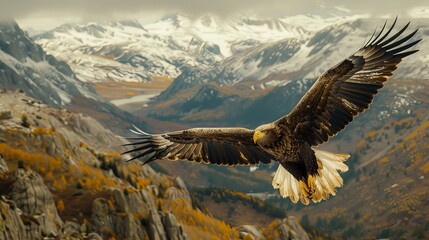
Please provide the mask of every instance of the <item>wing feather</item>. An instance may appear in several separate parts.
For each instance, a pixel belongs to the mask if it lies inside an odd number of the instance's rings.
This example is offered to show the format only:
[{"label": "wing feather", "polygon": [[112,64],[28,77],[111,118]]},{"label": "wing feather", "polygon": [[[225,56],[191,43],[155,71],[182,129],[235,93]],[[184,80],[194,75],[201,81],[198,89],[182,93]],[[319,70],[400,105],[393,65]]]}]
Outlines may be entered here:
[{"label": "wing feather", "polygon": [[232,166],[265,163],[270,163],[273,158],[270,154],[266,152],[253,142],[253,137],[254,131],[243,128],[196,128],[162,134],[154,135],[146,133],[136,127],[132,132],[139,135],[139,137],[130,139],[136,141],[125,145],[134,147],[122,154],[133,153],[138,153],[131,160],[141,158],[145,164],[152,161],[162,159],[174,160],[181,159],[190,161]]},{"label": "wing feather", "polygon": [[300,136],[306,140],[310,145],[317,145],[327,141],[333,136],[343,129],[347,124],[353,120],[353,117],[368,109],[378,91],[397,68],[402,59],[418,51],[419,50],[409,50],[418,43],[421,39],[409,42],[416,34],[417,30],[401,38],[399,37],[406,31],[410,23],[407,24],[397,32],[390,37],[389,36],[395,25],[397,20],[396,18],[391,27],[384,34],[385,24],[379,33],[374,32],[370,39],[356,53],[322,74],[289,115],[280,118],[276,124],[286,124]]},{"label": "wing feather", "polygon": [[208,148],[208,143],[206,142],[201,143],[203,144],[203,150],[202,155],[204,163],[209,164],[210,162],[208,152],[209,151]]}]

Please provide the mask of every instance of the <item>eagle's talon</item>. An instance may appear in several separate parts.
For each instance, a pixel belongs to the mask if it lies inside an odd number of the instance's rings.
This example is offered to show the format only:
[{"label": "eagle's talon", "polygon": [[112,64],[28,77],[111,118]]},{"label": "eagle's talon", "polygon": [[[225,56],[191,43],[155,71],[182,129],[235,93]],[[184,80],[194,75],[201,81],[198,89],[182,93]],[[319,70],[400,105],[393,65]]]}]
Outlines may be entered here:
[{"label": "eagle's talon", "polygon": [[305,196],[311,199],[313,194],[316,192],[316,185],[314,179],[312,175],[310,175],[307,180],[308,181],[302,180],[300,180],[300,187],[302,190]]},{"label": "eagle's talon", "polygon": [[310,194],[310,190],[306,183],[302,180],[300,180],[300,187],[302,190],[305,196],[309,196]]},{"label": "eagle's talon", "polygon": [[314,179],[312,175],[309,175],[307,182],[308,187],[313,195],[314,192],[315,194],[316,188],[316,184]]}]

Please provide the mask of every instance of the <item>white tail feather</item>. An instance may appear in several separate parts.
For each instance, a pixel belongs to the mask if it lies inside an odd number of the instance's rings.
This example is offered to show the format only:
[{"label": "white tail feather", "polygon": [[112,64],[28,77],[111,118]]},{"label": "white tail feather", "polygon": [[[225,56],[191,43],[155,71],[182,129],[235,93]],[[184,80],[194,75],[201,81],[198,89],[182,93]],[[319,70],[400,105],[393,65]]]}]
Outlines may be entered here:
[{"label": "white tail feather", "polygon": [[319,202],[322,200],[326,200],[331,195],[336,196],[336,188],[342,186],[343,180],[338,172],[339,171],[344,172],[348,170],[348,166],[343,163],[351,156],[347,154],[336,154],[321,150],[313,149],[319,165],[318,174],[312,176],[314,180],[315,186],[314,192],[309,197],[302,188],[299,181],[281,165],[279,165],[272,182],[274,189],[279,189],[280,195],[285,198],[288,197],[295,203],[299,200],[306,205],[310,202],[310,197],[313,202]]}]

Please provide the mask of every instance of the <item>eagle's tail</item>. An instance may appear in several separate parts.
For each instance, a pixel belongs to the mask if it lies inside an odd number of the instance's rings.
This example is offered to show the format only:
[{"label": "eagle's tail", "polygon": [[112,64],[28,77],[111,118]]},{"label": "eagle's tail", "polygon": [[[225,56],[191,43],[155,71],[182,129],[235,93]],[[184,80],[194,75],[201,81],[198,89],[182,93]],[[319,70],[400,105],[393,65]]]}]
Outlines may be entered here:
[{"label": "eagle's tail", "polygon": [[277,171],[274,176],[272,184],[275,189],[279,188],[280,194],[284,198],[289,197],[294,204],[299,200],[305,205],[309,204],[310,199],[314,202],[319,202],[322,200],[326,200],[331,195],[335,196],[337,188],[343,185],[343,180],[339,174],[338,171],[344,172],[348,170],[348,166],[343,163],[351,156],[347,154],[337,154],[315,149],[313,149],[318,163],[318,174],[308,176],[308,183],[306,184],[301,181],[299,181],[280,164]]}]

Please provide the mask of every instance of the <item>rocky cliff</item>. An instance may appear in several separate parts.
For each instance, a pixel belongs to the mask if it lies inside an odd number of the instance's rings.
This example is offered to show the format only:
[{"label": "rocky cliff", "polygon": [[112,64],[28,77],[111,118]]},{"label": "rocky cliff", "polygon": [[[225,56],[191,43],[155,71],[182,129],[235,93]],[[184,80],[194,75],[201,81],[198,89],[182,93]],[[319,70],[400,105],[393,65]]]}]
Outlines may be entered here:
[{"label": "rocky cliff", "polygon": [[[96,198],[92,203],[90,220],[80,223],[76,220],[68,220],[64,222],[60,217],[53,196],[40,175],[32,170],[18,169],[14,171],[9,171],[5,161],[0,157],[0,166],[2,170],[1,193],[2,197],[0,201],[1,211],[0,239],[41,239],[46,237],[66,239],[100,239],[115,236],[119,239],[144,239],[148,237],[152,239],[175,239],[180,240],[189,239],[174,215],[160,211],[156,208],[152,195],[145,190],[126,194],[118,189],[114,189],[110,192],[113,197],[114,205],[107,199],[102,197]],[[68,207],[66,202],[64,206],[57,205],[60,209]],[[140,218],[135,218],[136,213]]]},{"label": "rocky cliff", "polygon": [[[127,164],[117,152],[122,151],[120,145],[127,141],[118,137],[91,118],[82,114],[74,114],[68,111],[54,109],[18,92],[2,92],[0,96],[0,202],[1,209],[0,222],[0,239],[40,239],[44,238],[65,239],[155,239],[159,240],[176,239],[180,240],[205,238],[228,239],[238,239],[246,236],[234,227],[212,216],[198,207],[195,203],[182,179],[170,177],[155,171],[148,166],[143,167],[138,164]],[[297,232],[295,225],[288,224],[286,232]],[[258,239],[265,237],[252,234],[253,238]]]}]

